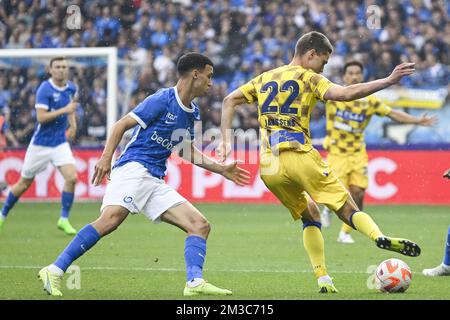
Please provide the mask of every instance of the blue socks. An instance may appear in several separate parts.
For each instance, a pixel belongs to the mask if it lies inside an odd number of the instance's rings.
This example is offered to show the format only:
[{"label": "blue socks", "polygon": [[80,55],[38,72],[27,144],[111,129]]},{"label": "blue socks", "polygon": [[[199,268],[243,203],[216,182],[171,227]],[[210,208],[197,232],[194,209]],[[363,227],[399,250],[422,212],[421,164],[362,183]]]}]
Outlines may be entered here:
[{"label": "blue socks", "polygon": [[198,236],[188,236],[185,241],[185,258],[187,277],[187,283],[195,278],[203,278],[202,273],[204,263],[206,254],[206,240]]},{"label": "blue socks", "polygon": [[443,263],[448,266],[450,266],[450,226],[449,226],[445,251]]},{"label": "blue socks", "polygon": [[[62,207],[61,213],[61,217],[64,218],[68,218],[69,216],[70,210],[74,200],[74,193],[62,191],[61,201]],[[12,192],[9,192],[2,209],[1,215],[6,218],[6,217],[11,209],[12,209],[19,198],[14,196]]]},{"label": "blue socks", "polygon": [[74,193],[70,192],[63,191],[62,193],[61,200],[62,207],[61,212],[61,218],[67,218],[69,217],[69,213],[74,200]]},{"label": "blue socks", "polygon": [[74,261],[82,255],[97,243],[100,238],[99,234],[92,225],[88,224],[80,230],[77,234],[69,244],[64,250],[53,264],[65,272],[72,263]]},{"label": "blue socks", "polygon": [[9,192],[3,207],[2,210],[1,214],[5,219],[6,217],[11,209],[12,209],[19,198],[15,197],[12,192]]}]

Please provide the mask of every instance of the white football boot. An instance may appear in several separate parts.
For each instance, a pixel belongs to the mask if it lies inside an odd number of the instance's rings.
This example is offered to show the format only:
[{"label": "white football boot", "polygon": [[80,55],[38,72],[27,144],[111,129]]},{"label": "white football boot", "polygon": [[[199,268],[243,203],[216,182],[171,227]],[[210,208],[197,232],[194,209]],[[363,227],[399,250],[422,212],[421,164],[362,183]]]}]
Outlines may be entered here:
[{"label": "white football boot", "polygon": [[354,239],[352,238],[351,234],[340,231],[339,235],[337,239],[337,242],[347,244],[351,244],[355,243]]},{"label": "white football boot", "polygon": [[446,264],[441,263],[440,265],[434,268],[429,269],[425,269],[422,271],[423,275],[428,276],[450,276],[450,266],[444,265]]}]

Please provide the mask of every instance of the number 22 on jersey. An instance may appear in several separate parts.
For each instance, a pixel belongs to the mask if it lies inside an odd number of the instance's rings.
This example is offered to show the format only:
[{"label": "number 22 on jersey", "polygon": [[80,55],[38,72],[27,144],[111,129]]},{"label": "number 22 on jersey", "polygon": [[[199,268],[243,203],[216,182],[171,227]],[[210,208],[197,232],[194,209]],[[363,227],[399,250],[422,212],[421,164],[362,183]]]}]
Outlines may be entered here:
[{"label": "number 22 on jersey", "polygon": [[[278,113],[282,115],[296,115],[299,109],[295,107],[291,107],[291,105],[296,99],[300,93],[300,88],[298,82],[293,80],[290,80],[283,83],[282,82],[281,89],[279,85],[276,81],[271,81],[266,83],[265,85],[261,87],[260,92],[265,93],[271,90],[268,96],[261,106],[261,114],[265,114]],[[289,91],[291,92],[281,106],[277,105],[271,105],[276,96],[280,93],[288,92]]]}]

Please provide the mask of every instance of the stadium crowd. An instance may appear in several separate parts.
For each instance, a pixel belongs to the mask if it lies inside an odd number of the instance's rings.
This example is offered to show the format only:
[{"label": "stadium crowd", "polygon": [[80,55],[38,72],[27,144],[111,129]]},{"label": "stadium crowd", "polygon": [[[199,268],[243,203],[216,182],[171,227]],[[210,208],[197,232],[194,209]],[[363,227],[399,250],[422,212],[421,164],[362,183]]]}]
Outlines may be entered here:
[{"label": "stadium crowd", "polygon": [[[416,0],[343,1],[335,0],[308,1],[304,0],[275,0],[271,1],[247,0],[192,0],[165,1],[91,0],[62,2],[54,0],[3,0],[0,5],[0,48],[56,48],[117,46],[120,61],[118,90],[120,111],[122,115],[145,97],[161,87],[174,85],[176,60],[181,54],[188,51],[196,51],[208,55],[215,64],[214,85],[210,96],[198,100],[202,111],[203,129],[214,128],[220,124],[221,101],[226,94],[263,71],[290,62],[296,41],[301,34],[313,30],[321,31],[329,37],[336,49],[323,74],[331,80],[340,83],[341,68],[345,61],[356,58],[366,66],[364,73],[366,80],[387,76],[397,63],[408,60],[416,61],[416,74],[402,81],[403,86],[435,89],[450,86],[450,3],[446,1]],[[9,131],[16,137],[7,139],[9,146],[25,146],[32,136],[34,125],[34,96],[39,83],[46,75],[44,66],[14,64],[11,60],[0,60],[0,112],[4,117],[3,132]],[[78,85],[80,101],[77,144],[87,146],[97,145],[104,141],[106,133],[106,66],[78,63],[71,70],[71,79]],[[240,107],[235,124],[244,129],[257,127],[257,107]],[[319,138],[325,134],[324,106],[319,106],[312,114],[312,135]],[[82,21],[80,30],[67,28],[67,8],[71,3],[80,7]],[[380,21],[367,14],[367,6],[376,3]],[[368,23],[375,24],[373,29],[368,28]]]}]

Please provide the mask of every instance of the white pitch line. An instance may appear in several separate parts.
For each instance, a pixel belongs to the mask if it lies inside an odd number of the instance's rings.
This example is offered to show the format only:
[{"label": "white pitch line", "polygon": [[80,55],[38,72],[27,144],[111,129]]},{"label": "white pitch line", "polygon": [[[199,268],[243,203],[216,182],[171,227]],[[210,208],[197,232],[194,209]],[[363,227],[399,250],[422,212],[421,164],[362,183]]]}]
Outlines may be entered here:
[{"label": "white pitch line", "polygon": [[[140,267],[134,267],[130,268],[122,267],[113,267],[101,266],[99,267],[80,267],[81,269],[88,270],[96,270],[119,271],[150,271],[173,272],[185,272],[185,269],[169,268],[162,268]],[[251,273],[311,273],[313,270],[286,270],[264,269],[210,269],[206,268],[203,270],[210,272],[228,272]],[[0,265],[0,269],[41,269],[43,266],[14,266]],[[331,273],[347,273],[368,274],[367,272],[363,271],[337,270]]]}]

